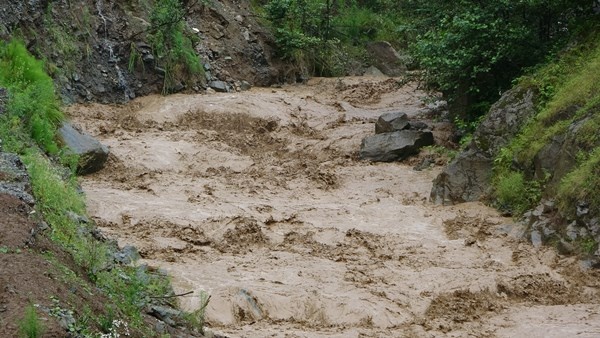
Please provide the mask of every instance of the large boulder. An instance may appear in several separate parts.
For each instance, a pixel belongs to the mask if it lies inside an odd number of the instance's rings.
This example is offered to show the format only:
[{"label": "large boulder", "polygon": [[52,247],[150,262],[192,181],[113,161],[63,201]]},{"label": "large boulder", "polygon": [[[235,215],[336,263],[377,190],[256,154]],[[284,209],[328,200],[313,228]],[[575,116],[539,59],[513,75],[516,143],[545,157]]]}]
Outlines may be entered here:
[{"label": "large boulder", "polygon": [[432,201],[442,204],[451,204],[479,200],[488,192],[491,182],[491,174],[493,166],[493,160],[500,149],[505,146],[519,131],[521,126],[536,113],[535,106],[535,91],[529,87],[518,86],[503,94],[499,101],[494,104],[486,117],[479,126],[473,135],[473,139],[466,149],[453,160],[434,181],[430,196]]},{"label": "large boulder", "polygon": [[396,112],[383,114],[379,117],[375,125],[375,133],[378,134],[392,132],[410,128],[410,124],[406,113]]},{"label": "large boulder", "polygon": [[374,66],[384,74],[391,77],[396,77],[404,75],[407,69],[406,65],[407,61],[395,50],[389,42],[383,41],[373,42],[367,44],[367,51],[371,57]]},{"label": "large boulder", "polygon": [[64,123],[59,130],[59,135],[63,143],[75,154],[79,156],[79,160],[77,170],[78,174],[84,175],[96,172],[103,168],[109,154],[109,149],[91,136],[76,129],[69,123]]},{"label": "large boulder", "polygon": [[359,153],[361,159],[377,162],[385,162],[400,161],[411,155],[417,154],[422,147],[435,144],[432,132],[428,131],[401,130],[393,132],[378,134],[363,139]]},{"label": "large boulder", "polygon": [[441,204],[451,204],[476,200],[485,195],[489,186],[491,171],[493,163],[491,158],[484,153],[474,149],[470,149],[459,154],[436,178],[433,183],[433,187],[431,193],[431,198],[434,203]]}]

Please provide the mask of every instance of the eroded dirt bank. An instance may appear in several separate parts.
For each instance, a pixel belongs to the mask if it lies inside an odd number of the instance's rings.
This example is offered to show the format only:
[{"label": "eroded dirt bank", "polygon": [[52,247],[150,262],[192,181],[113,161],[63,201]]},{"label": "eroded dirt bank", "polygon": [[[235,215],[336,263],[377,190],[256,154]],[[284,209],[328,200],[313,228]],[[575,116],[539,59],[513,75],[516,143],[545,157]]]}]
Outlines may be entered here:
[{"label": "eroded dirt bank", "polygon": [[[560,257],[550,248],[536,249],[517,239],[519,228],[482,204],[470,203],[452,207],[433,206],[426,200],[439,167],[416,172],[407,163],[371,164],[354,160],[362,137],[372,133],[374,120],[383,112],[400,110],[415,116],[423,112],[422,93],[412,84],[402,86],[394,79],[345,78],[341,79],[313,79],[309,84],[231,94],[157,96],[141,98],[124,107],[94,105],[72,107],[71,114],[76,123],[112,148],[109,167],[81,182],[88,198],[89,212],[107,234],[138,247],[145,263],[164,268],[172,275],[178,292],[206,290],[211,296],[206,318],[214,331],[234,337],[392,337],[413,336],[590,337],[600,335],[599,280],[595,272],[580,270],[577,259]],[[193,309],[200,303],[197,297],[182,298],[184,308]]]}]

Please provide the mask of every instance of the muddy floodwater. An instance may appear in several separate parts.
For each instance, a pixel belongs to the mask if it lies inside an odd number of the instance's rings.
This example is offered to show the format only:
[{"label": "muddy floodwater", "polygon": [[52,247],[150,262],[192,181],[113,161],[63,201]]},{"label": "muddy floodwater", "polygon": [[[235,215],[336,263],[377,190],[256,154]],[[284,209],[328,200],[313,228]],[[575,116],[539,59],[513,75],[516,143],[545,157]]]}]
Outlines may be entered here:
[{"label": "muddy floodwater", "polygon": [[368,163],[355,159],[362,138],[374,133],[374,121],[384,112],[402,111],[415,118],[427,111],[422,99],[427,95],[414,84],[400,85],[397,80],[384,78],[345,78],[337,79],[313,79],[305,85],[253,89],[247,92],[204,95],[151,96],[139,98],[125,106],[81,105],[69,108],[74,122],[109,146],[112,154],[105,170],[81,180],[87,196],[89,213],[108,236],[138,248],[145,263],[169,271],[177,292],[194,291],[194,295],[180,298],[182,307],[191,311],[198,307],[200,291],[211,295],[206,321],[213,332],[232,337],[484,337],[600,337],[599,277],[593,272],[581,270],[577,258],[559,256],[552,248],[536,248],[518,238],[519,228],[494,210],[476,202],[447,207],[433,205],[428,199],[433,180],[442,167],[436,166],[418,172],[408,163]]}]

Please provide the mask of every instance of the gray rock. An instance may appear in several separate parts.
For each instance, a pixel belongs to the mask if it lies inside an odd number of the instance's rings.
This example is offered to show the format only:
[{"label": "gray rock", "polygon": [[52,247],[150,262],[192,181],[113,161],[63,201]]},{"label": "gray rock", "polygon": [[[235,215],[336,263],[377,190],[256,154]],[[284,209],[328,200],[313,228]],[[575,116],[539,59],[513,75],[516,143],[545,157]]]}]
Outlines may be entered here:
[{"label": "gray rock", "polygon": [[15,197],[19,199],[32,207],[35,203],[35,200],[31,194],[27,192],[28,186],[22,182],[0,182],[0,194],[7,194]]},{"label": "gray rock", "polygon": [[374,66],[369,66],[365,71],[363,75],[368,76],[380,77],[387,76],[376,67]]},{"label": "gray rock", "polygon": [[431,130],[431,128],[429,125],[424,122],[420,121],[412,121],[410,122],[409,123],[409,129],[416,130]]},{"label": "gray rock", "polygon": [[375,134],[387,133],[407,129],[410,127],[407,114],[401,112],[385,113],[379,117],[375,125]]},{"label": "gray rock", "polygon": [[404,75],[406,72],[406,61],[391,45],[391,44],[385,41],[380,41],[378,42],[370,42],[366,47],[368,52],[371,57],[371,60],[374,66],[387,76],[395,77]]},{"label": "gray rock", "polygon": [[530,237],[531,243],[532,243],[534,247],[539,248],[542,244],[542,238],[541,233],[537,230],[533,230],[532,232],[531,230]]},{"label": "gray rock", "polygon": [[363,139],[359,153],[359,157],[364,160],[368,160],[376,162],[387,162],[398,161],[410,156],[418,153],[421,147],[434,144],[433,134],[430,132],[424,132],[408,130],[402,130],[389,133],[377,134]]},{"label": "gray rock", "polygon": [[167,325],[174,326],[176,325],[177,321],[181,320],[183,314],[181,311],[174,309],[170,307],[155,305],[153,305],[150,310],[149,314],[160,320],[164,321]]},{"label": "gray rock", "polygon": [[155,57],[150,53],[144,53],[142,57],[143,62],[145,62],[150,63],[155,61]]},{"label": "gray rock", "polygon": [[471,149],[469,151],[460,153],[434,180],[430,197],[433,202],[437,204],[449,204],[460,203],[468,201],[474,201],[487,194],[493,162],[492,159],[481,152]]},{"label": "gray rock", "polygon": [[75,154],[79,156],[79,160],[77,170],[79,174],[84,175],[96,172],[103,168],[105,163],[108,159],[109,151],[107,147],[103,145],[97,140],[89,135],[78,131],[73,126],[66,122],[59,130],[59,134],[64,144]]},{"label": "gray rock", "polygon": [[114,260],[119,263],[128,265],[140,259],[141,257],[136,247],[129,245],[125,246],[123,249],[118,252],[117,251],[114,255]]},{"label": "gray rock", "polygon": [[76,323],[76,319],[72,316],[74,315],[69,311],[64,310],[60,312],[59,317],[59,323],[62,328],[68,331],[69,331],[73,328]]},{"label": "gray rock", "polygon": [[35,205],[35,200],[32,195],[28,175],[25,166],[17,155],[9,153],[0,153],[0,171],[5,176],[4,180],[0,180],[0,193],[8,194],[17,198],[31,206]]},{"label": "gray rock", "polygon": [[566,227],[566,233],[568,237],[572,240],[576,240],[578,238],[579,234],[579,230],[577,226],[575,221],[571,223]]},{"label": "gray rock", "polygon": [[244,80],[240,82],[240,90],[245,91],[250,90],[252,87],[250,83]]},{"label": "gray rock", "polygon": [[486,195],[489,190],[493,161],[497,152],[503,147],[520,131],[520,127],[531,117],[535,114],[535,92],[532,88],[518,86],[508,91],[493,105],[485,118],[474,133],[472,142],[468,145],[466,149],[455,158],[434,181],[431,193],[431,200],[436,203],[451,204],[478,200]]},{"label": "gray rock", "polygon": [[67,211],[66,214],[67,217],[72,221],[81,225],[88,224],[90,223],[89,219],[86,217],[82,215],[80,215],[72,211]]},{"label": "gray rock", "polygon": [[230,91],[230,87],[229,86],[226,82],[222,81],[212,81],[208,83],[208,87],[218,92],[228,92]]},{"label": "gray rock", "polygon": [[589,203],[583,202],[578,203],[576,213],[576,214],[578,218],[583,217],[589,214],[590,210],[589,207]]}]

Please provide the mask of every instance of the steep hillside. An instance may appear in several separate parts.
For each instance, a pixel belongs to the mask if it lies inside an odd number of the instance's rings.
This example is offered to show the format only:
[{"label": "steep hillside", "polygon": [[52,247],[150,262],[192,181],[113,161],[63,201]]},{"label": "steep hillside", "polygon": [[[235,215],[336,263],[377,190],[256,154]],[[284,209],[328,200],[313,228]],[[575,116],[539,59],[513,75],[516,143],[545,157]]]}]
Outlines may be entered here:
[{"label": "steep hillside", "polygon": [[[253,85],[267,86],[284,78],[283,67],[271,58],[270,38],[250,12],[248,2],[226,1],[202,2],[189,0],[180,12],[160,12],[160,6],[170,8],[174,2],[169,0],[153,1],[134,0],[121,2],[97,0],[67,1],[34,1],[20,2],[0,0],[0,40],[7,40],[13,37],[20,37],[35,56],[45,61],[47,70],[57,83],[62,97],[67,102],[125,102],[137,96],[158,92],[201,91],[212,81],[222,81],[213,84],[215,88],[224,90],[244,87],[243,81]],[[200,67],[192,72],[188,69],[175,74],[173,81],[168,81],[171,75],[166,65],[168,55],[158,55],[159,48],[177,49],[176,41],[170,46],[156,36],[169,33],[170,27],[180,31],[177,39],[189,40],[189,46],[183,45],[183,52],[188,47],[200,55]],[[178,27],[174,19],[182,19],[186,23]]]},{"label": "steep hillside", "polygon": [[600,238],[600,201],[597,194],[600,189],[600,47],[597,34],[590,34],[573,45],[554,60],[539,68],[530,75],[521,78],[515,88],[505,93],[500,101],[495,104],[474,134],[473,139],[462,152],[437,179],[431,194],[433,199],[443,203],[452,203],[485,198],[507,213],[516,216],[524,215],[524,222],[529,228],[528,237],[535,243],[544,242],[557,245],[563,252],[590,255],[596,252]]}]

